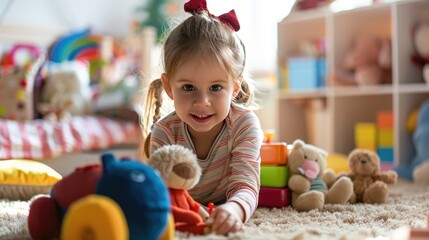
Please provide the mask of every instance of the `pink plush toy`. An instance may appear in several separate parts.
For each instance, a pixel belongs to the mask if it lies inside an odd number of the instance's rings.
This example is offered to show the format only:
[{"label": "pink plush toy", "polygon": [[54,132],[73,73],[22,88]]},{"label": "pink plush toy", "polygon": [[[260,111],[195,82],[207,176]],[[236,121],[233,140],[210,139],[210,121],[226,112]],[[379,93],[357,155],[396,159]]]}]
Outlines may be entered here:
[{"label": "pink plush toy", "polygon": [[429,36],[429,22],[424,22],[419,24],[418,24],[414,30],[413,37],[413,41],[415,49],[415,54],[413,57],[413,61],[420,67],[422,67],[423,75],[423,77],[427,84],[429,84],[429,40],[428,42]]},{"label": "pink plush toy", "polygon": [[391,56],[391,47],[390,40],[386,38],[366,36],[361,36],[356,39],[352,47],[347,54],[344,61],[344,67],[346,70],[354,73],[354,79],[358,85],[375,85],[387,82],[390,82]]}]

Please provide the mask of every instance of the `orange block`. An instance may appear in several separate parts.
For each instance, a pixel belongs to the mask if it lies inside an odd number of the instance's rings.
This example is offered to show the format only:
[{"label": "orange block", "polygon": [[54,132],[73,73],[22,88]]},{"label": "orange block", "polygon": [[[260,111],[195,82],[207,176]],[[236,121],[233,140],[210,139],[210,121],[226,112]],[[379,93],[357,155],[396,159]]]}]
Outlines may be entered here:
[{"label": "orange block", "polygon": [[261,156],[261,165],[286,165],[287,163],[287,154],[288,156],[287,144],[284,142],[279,142],[275,143],[264,143],[262,144],[260,152]]},{"label": "orange block", "polygon": [[394,120],[393,117],[393,112],[391,111],[381,111],[377,113],[377,124],[378,128],[383,129],[393,129]]}]

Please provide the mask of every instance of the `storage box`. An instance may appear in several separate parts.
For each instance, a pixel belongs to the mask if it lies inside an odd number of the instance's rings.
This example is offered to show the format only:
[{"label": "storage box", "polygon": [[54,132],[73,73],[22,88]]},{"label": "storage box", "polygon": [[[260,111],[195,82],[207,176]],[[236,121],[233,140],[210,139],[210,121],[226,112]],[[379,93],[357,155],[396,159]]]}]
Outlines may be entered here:
[{"label": "storage box", "polygon": [[326,78],[326,59],[322,58],[304,57],[299,57],[295,58],[288,58],[288,71],[289,85],[291,89],[296,90],[301,90],[319,88],[325,86]]}]

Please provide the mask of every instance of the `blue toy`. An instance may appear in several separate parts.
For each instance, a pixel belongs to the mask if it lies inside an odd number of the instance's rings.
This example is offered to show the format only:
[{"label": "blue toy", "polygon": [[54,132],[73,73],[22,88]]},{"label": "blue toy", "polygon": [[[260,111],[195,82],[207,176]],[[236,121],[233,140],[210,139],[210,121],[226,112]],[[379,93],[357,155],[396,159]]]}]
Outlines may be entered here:
[{"label": "blue toy", "polygon": [[170,210],[170,201],[167,189],[163,181],[153,168],[140,162],[127,159],[119,161],[110,153],[104,153],[102,157],[102,165],[91,165],[78,168],[72,173],[54,185],[50,197],[40,197],[31,203],[28,221],[29,232],[33,239],[62,239],[133,239],[159,239],[165,231],[168,225]]},{"label": "blue toy", "polygon": [[413,141],[415,149],[415,155],[412,160],[410,164],[406,165],[400,165],[395,168],[400,178],[404,178],[409,180],[413,180],[413,174],[416,169],[424,162],[429,160],[429,100],[426,100],[420,107],[417,120],[416,128],[413,134]]}]

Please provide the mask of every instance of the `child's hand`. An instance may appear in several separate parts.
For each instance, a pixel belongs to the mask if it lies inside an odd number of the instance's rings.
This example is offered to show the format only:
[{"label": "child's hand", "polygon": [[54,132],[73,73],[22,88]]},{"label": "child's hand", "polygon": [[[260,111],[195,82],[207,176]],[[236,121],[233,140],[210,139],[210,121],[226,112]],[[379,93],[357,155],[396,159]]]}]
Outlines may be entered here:
[{"label": "child's hand", "polygon": [[216,207],[206,223],[208,225],[211,227],[211,232],[218,234],[225,235],[232,233],[237,232],[242,230],[244,225],[242,219],[243,212],[242,212],[241,208],[238,204],[231,202],[232,203],[227,203]]}]

